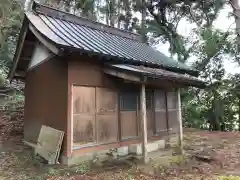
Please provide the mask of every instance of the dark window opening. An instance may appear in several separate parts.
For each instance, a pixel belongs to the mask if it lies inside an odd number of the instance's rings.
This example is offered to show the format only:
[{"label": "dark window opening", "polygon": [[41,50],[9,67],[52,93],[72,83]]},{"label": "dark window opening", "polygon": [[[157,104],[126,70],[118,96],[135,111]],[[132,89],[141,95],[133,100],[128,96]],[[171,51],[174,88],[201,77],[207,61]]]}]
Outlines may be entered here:
[{"label": "dark window opening", "polygon": [[154,95],[153,91],[148,90],[147,92],[146,90],[146,108],[149,109],[153,108],[153,101]]},{"label": "dark window opening", "polygon": [[137,99],[138,97],[136,92],[121,92],[120,95],[120,110],[123,111],[136,111],[137,109]]}]

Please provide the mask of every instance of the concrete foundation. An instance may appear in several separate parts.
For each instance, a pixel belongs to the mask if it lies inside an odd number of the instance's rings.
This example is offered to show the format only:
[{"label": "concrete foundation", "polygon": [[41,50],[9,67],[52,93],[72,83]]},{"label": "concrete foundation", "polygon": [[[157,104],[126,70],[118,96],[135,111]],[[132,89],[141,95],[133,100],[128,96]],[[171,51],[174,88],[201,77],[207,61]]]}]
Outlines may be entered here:
[{"label": "concrete foundation", "polygon": [[169,143],[170,147],[177,147],[179,144],[179,135],[177,134],[172,134],[174,135],[170,135],[169,138]]},{"label": "concrete foundation", "polygon": [[61,163],[65,165],[74,165],[81,164],[86,162],[103,161],[108,159],[111,158],[113,158],[108,155],[108,154],[110,151],[110,149],[106,150],[90,153],[86,153],[81,155],[76,155],[69,157],[62,156],[61,159]]},{"label": "concrete foundation", "polygon": [[[87,162],[92,162],[101,161],[99,162],[106,160],[113,159],[118,157],[122,157],[127,155],[130,153],[138,155],[142,155],[142,150],[141,143],[139,144],[133,144],[131,145],[118,148],[113,152],[113,150],[111,149],[109,149],[92,153],[88,153],[80,155],[76,155],[69,157],[62,156],[61,159],[61,163],[67,165],[72,165],[81,164]],[[147,151],[149,152],[153,152],[158,150],[161,149],[165,148],[165,140],[159,140],[157,141],[156,141],[148,143],[147,147]],[[111,154],[113,155],[108,155]]]},{"label": "concrete foundation", "polygon": [[93,158],[92,154],[88,153],[90,154],[86,154],[79,156],[73,156],[69,157],[63,156],[61,158],[61,164],[68,165],[66,166],[75,165],[81,164],[88,161],[92,161],[93,159]]},{"label": "concrete foundation", "polygon": [[[156,141],[148,143],[147,147],[147,151],[149,152],[153,152],[158,150],[161,149],[165,148],[165,140],[159,140],[157,141]],[[142,155],[142,145],[140,144],[132,144],[134,145],[130,145],[129,148],[129,153],[132,153],[138,155]]]},{"label": "concrete foundation", "polygon": [[120,156],[124,156],[128,155],[129,151],[129,147],[127,146],[123,147],[117,148],[117,155]]},{"label": "concrete foundation", "polygon": [[141,144],[133,144],[129,146],[129,153],[136,154],[137,155],[141,155],[142,153],[142,149]]}]

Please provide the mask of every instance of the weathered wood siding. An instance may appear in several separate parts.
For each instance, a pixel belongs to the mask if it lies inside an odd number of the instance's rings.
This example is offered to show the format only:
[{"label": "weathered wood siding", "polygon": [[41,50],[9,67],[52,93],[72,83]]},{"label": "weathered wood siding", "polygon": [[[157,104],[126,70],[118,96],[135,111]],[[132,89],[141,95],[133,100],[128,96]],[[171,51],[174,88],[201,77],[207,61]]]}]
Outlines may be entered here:
[{"label": "weathered wood siding", "polygon": [[[138,137],[141,135],[141,118],[139,101],[140,91],[140,85],[124,82],[124,80],[117,79],[105,74],[104,73],[101,63],[95,59],[85,56],[80,56],[80,58],[72,57],[69,59],[68,66],[68,90],[69,98],[68,103],[69,107],[68,112],[68,134],[73,134],[67,138],[69,138],[68,150],[72,150],[72,147],[87,147],[90,145],[97,145],[116,142],[120,142]],[[176,132],[176,124],[177,120],[175,114],[176,111],[173,93],[166,93],[166,90],[157,90],[153,88],[147,87],[147,122],[148,136],[163,136],[167,135],[167,129],[172,132]],[[121,96],[122,92],[129,92],[136,100],[136,106],[131,111],[131,107],[127,107],[130,109],[124,109]],[[169,104],[170,111],[166,111],[167,103]],[[171,97],[167,98],[166,99],[166,95]]]},{"label": "weathered wood siding", "polygon": [[[71,156],[73,152],[73,147],[81,147],[90,145],[102,145],[98,147],[107,147],[102,144],[113,144],[121,146],[126,140],[135,139],[141,135],[141,119],[139,100],[140,102],[140,85],[137,84],[127,83],[123,80],[106,75],[103,70],[101,61],[86,56],[70,57],[60,58],[56,57],[42,63],[27,72],[25,94],[25,120],[24,124],[25,132],[24,136],[25,140],[36,143],[41,125],[46,125],[65,132],[63,151],[65,156]],[[174,133],[177,132],[177,111],[174,93],[170,93],[170,89],[168,94],[163,89],[157,90],[152,87],[147,87],[147,117],[148,119],[147,124],[148,134],[149,138],[153,136],[161,136],[166,135],[167,127]],[[134,108],[124,107],[121,95],[122,92],[128,92],[133,95],[135,100],[131,106]],[[124,98],[129,100],[129,95]],[[168,104],[168,111],[165,109]]]},{"label": "weathered wood siding", "polygon": [[179,133],[179,127],[178,116],[178,112],[177,103],[178,105],[177,96],[177,92],[178,91],[175,90],[167,92],[167,98],[168,112],[168,116],[169,132],[170,134]]},{"label": "weathered wood siding", "polygon": [[39,133],[41,125],[46,125],[59,130],[66,131],[67,115],[67,62],[63,59],[59,59],[56,57],[51,59],[28,71],[26,76],[25,91],[25,97],[24,132],[24,140],[32,142],[36,144]]},{"label": "weathered wood siding", "polygon": [[[71,57],[68,63],[68,107],[69,105],[68,114],[68,135],[69,133],[68,142],[68,152],[72,151],[72,147],[75,146],[81,147],[93,144],[97,144],[113,142],[118,142],[118,127],[117,123],[118,119],[118,109],[117,104],[118,104],[116,83],[113,78],[103,73],[103,69],[101,63],[94,59],[90,57],[84,56],[79,57]],[[66,154],[70,156],[71,153]]]}]

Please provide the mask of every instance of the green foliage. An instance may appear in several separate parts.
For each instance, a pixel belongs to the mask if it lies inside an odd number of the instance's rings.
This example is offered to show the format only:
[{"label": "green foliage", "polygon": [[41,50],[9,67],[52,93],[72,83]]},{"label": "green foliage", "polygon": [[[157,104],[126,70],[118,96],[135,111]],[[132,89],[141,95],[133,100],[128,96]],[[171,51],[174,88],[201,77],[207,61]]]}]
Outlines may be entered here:
[{"label": "green foliage", "polygon": [[51,176],[59,176],[60,175],[60,171],[56,169],[50,167],[49,169],[48,167],[48,175]]},{"label": "green foliage", "polygon": [[134,180],[134,179],[133,175],[128,175],[128,180]]},{"label": "green foliage", "polygon": [[16,2],[17,1],[11,0],[1,0],[0,3],[1,3],[0,10],[0,68],[6,73],[7,68],[11,65],[11,63],[15,49],[17,41],[18,36],[17,36],[20,30],[22,17],[23,17],[23,12],[21,9],[21,5]]},{"label": "green foliage", "polygon": [[170,160],[168,160],[171,165],[179,165],[186,162],[187,158],[181,155],[177,156],[173,156],[168,159]]},{"label": "green foliage", "polygon": [[[202,129],[229,131],[236,129],[240,123],[240,74],[228,76],[224,66],[224,60],[228,59],[232,61],[240,63],[240,56],[236,32],[230,28],[226,31],[222,31],[214,27],[214,23],[224,7],[229,4],[223,0],[196,1],[182,0],[150,0],[145,2],[140,0],[44,0],[45,4],[94,20],[105,22],[106,24],[142,34],[144,42],[148,40],[154,45],[168,42],[170,45],[169,51],[172,56],[176,56],[179,61],[186,62],[192,57],[196,57],[192,64],[200,73],[200,78],[208,84],[207,88],[202,90],[194,88],[182,89],[182,100],[184,123],[185,127],[204,128]],[[6,86],[5,78],[12,61],[23,16],[23,5],[14,0],[0,0],[1,4],[0,13],[0,85]],[[178,26],[182,20],[186,21],[197,26],[192,31],[190,36],[186,36],[178,33]],[[18,97],[22,97],[21,92],[17,90],[18,93],[7,99],[8,106],[12,106],[18,101]]]},{"label": "green foliage", "polygon": [[240,180],[240,176],[222,176],[217,179],[221,180]]},{"label": "green foliage", "polygon": [[233,90],[233,85],[240,80],[235,78],[236,74],[231,77],[226,75],[224,64],[225,57],[229,57],[237,62],[236,56],[236,52],[229,50],[235,46],[232,40],[233,32],[227,31],[226,33],[211,27],[204,27],[199,30],[199,37],[198,42],[195,46],[194,51],[191,53],[199,58],[194,63],[195,68],[201,72],[200,77],[207,82],[208,86],[205,90],[192,89],[184,90],[183,95],[183,100],[185,104],[184,109],[184,119],[186,127],[202,128],[212,130],[216,130],[229,131],[233,130],[237,128],[237,118],[239,115],[239,111],[236,110],[239,109],[238,101],[239,103],[239,97]]},{"label": "green foliage", "polygon": [[90,169],[90,164],[87,162],[83,162],[81,163],[76,167],[75,168],[75,172],[78,173],[84,174],[88,172]]}]

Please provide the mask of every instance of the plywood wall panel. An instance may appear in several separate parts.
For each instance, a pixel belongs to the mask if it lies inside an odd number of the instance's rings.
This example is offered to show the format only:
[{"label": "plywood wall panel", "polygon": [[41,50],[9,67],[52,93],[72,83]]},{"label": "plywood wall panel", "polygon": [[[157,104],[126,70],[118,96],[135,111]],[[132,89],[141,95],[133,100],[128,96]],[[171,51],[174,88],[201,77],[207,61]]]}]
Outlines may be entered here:
[{"label": "plywood wall panel", "polygon": [[96,102],[97,112],[98,114],[105,113],[117,113],[117,92],[108,88],[96,88],[96,94],[97,98]]},{"label": "plywood wall panel", "polygon": [[73,114],[77,114],[88,113],[93,114],[95,113],[96,105],[95,100],[96,102],[95,92],[95,88],[93,87],[75,86],[73,88]]},{"label": "plywood wall panel", "polygon": [[137,112],[135,111],[121,111],[120,114],[121,127],[121,131],[122,139],[126,139],[130,138],[138,136],[137,135],[138,130],[137,127]]},{"label": "plywood wall panel", "polygon": [[97,127],[97,131],[98,139],[99,143],[116,142],[117,142],[118,134],[118,122],[117,101],[117,94],[116,90],[108,88],[101,88],[97,87],[96,90],[96,107]]},{"label": "plywood wall panel", "polygon": [[155,130],[156,134],[161,135],[166,135],[167,131],[167,121],[166,100],[165,91],[160,90],[156,90],[154,93],[155,113]]},{"label": "plywood wall panel", "polygon": [[108,88],[116,86],[115,81],[113,81],[111,77],[105,74],[103,70],[103,63],[102,63],[97,59],[93,57],[83,55],[75,57],[71,56],[69,57],[68,66],[68,83],[71,84],[87,86],[104,87]]},{"label": "plywood wall panel", "polygon": [[95,123],[95,116],[93,115],[73,115],[73,142],[78,145],[82,145],[90,143],[96,142],[96,138],[95,133],[96,135],[95,128],[96,124]]},{"label": "plywood wall panel", "polygon": [[169,112],[169,125],[170,133],[178,133],[179,131],[179,126],[178,115],[177,110],[172,110],[170,111]]},{"label": "plywood wall panel", "polygon": [[113,113],[109,113],[111,114],[99,115],[97,115],[97,131],[99,143],[116,142],[117,142],[118,134],[118,126],[117,115]]},{"label": "plywood wall panel", "polygon": [[173,91],[167,92],[167,100],[168,110],[169,126],[170,131],[168,132],[173,133],[178,133],[179,129],[178,115],[177,111],[178,113],[177,106],[178,101],[177,98],[177,92],[175,90],[171,90]]},{"label": "plywood wall panel", "polygon": [[[46,125],[59,130],[66,132],[67,124],[67,67],[67,62],[57,57],[55,57],[44,62],[35,68],[32,69],[27,72],[24,92],[25,94],[25,102],[24,125],[24,139],[33,143],[37,143],[37,139],[42,125]],[[65,137],[63,149],[67,148],[66,147],[66,139]]]},{"label": "plywood wall panel", "polygon": [[154,113],[153,115],[154,111],[153,109],[147,109],[147,129],[148,133],[147,131],[149,137],[153,136],[154,134],[155,123],[154,120]]},{"label": "plywood wall panel", "polygon": [[156,128],[156,133],[159,135],[165,135],[167,132],[167,123],[166,114],[166,110],[161,110],[163,111],[159,111],[155,112]]},{"label": "plywood wall panel", "polygon": [[73,142],[78,144],[86,144],[94,142],[96,142],[96,120],[95,116],[96,108],[96,96],[95,88],[91,87],[79,86],[73,86],[73,91],[72,89],[73,95],[73,125]]}]

